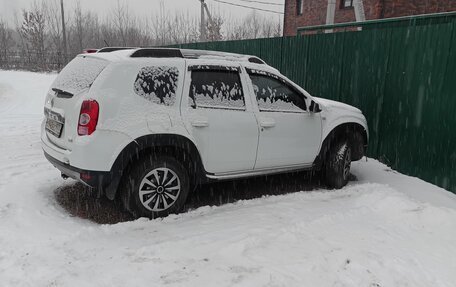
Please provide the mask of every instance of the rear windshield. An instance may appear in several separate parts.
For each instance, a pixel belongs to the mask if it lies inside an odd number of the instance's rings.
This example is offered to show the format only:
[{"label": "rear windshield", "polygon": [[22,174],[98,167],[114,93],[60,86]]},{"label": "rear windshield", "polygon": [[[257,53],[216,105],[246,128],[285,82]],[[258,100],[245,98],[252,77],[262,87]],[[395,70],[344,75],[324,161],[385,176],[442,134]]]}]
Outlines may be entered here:
[{"label": "rear windshield", "polygon": [[88,57],[76,57],[62,70],[54,82],[51,88],[56,88],[74,94],[76,94],[90,87],[97,77],[108,64],[109,62],[104,60]]}]

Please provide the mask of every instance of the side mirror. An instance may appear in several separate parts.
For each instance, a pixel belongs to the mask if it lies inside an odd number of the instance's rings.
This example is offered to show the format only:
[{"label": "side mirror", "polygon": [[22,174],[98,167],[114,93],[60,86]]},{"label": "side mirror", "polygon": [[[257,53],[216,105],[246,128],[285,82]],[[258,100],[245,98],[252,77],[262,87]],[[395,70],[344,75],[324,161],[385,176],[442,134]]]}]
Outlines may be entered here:
[{"label": "side mirror", "polygon": [[317,113],[321,112],[321,109],[318,103],[317,103],[313,100],[311,100],[311,105],[310,103],[309,111],[313,113]]}]

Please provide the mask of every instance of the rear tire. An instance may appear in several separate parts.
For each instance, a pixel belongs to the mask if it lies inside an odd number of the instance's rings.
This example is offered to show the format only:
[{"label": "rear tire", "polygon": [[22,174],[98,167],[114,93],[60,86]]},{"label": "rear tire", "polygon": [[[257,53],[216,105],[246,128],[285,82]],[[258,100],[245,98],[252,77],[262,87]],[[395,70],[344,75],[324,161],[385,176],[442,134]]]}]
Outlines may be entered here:
[{"label": "rear tire", "polygon": [[346,140],[343,140],[331,146],[325,167],[325,181],[328,187],[332,188],[339,189],[346,185],[348,183],[350,175],[351,159],[351,150],[350,146]]},{"label": "rear tire", "polygon": [[125,208],[135,217],[146,217],[151,218],[163,217],[173,213],[178,213],[184,205],[189,191],[189,179],[186,169],[176,159],[166,156],[155,157],[154,155],[147,155],[136,163],[127,175],[123,178],[120,186],[121,188],[122,201]]}]

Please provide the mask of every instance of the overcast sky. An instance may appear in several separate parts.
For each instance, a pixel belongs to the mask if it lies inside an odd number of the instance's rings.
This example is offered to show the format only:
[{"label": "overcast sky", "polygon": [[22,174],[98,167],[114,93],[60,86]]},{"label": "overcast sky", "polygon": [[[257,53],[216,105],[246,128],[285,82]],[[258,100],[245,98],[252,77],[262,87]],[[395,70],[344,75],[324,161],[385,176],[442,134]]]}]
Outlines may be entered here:
[{"label": "overcast sky", "polygon": [[[187,11],[192,14],[199,15],[200,11],[200,7],[199,0],[119,0],[129,4],[130,11],[139,16],[147,16],[147,13],[154,14],[153,11],[158,9],[160,2],[164,3],[166,9],[170,12],[177,10],[180,11]],[[54,0],[0,0],[0,17],[12,24],[14,23],[14,15],[18,13],[24,8],[30,7],[31,3],[35,1],[56,1]],[[232,18],[241,18],[246,16],[254,10],[215,2],[214,0],[205,0],[211,10]],[[117,0],[80,0],[84,10],[89,10],[98,13],[103,16],[111,12]],[[261,4],[254,1],[283,4],[285,0],[224,0],[222,1],[249,6],[253,6],[259,8],[283,12],[283,6],[269,5]],[[64,0],[66,10],[70,11],[76,1],[74,0]],[[280,15],[257,10],[259,14],[269,17],[273,17],[277,20]]]}]

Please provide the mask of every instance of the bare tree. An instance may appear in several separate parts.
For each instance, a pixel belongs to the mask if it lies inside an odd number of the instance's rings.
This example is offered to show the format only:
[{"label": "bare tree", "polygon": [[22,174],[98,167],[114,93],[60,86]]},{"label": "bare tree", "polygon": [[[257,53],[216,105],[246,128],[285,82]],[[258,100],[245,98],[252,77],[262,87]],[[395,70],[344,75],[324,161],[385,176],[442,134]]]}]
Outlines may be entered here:
[{"label": "bare tree", "polygon": [[281,37],[283,34],[283,29],[281,24],[282,22],[280,18],[281,17],[279,17],[277,22],[276,22],[274,34],[273,36],[276,37]]},{"label": "bare tree", "polygon": [[89,12],[85,12],[85,17],[86,25],[85,23],[86,31],[86,36],[87,42],[83,48],[93,48],[100,47],[104,45],[104,39],[101,33],[101,30],[100,25],[101,27],[100,21],[97,15],[93,13]]},{"label": "bare tree", "polygon": [[14,44],[13,36],[12,35],[12,31],[7,24],[3,19],[0,19],[0,67],[8,67],[8,55],[10,51]]},{"label": "bare tree", "polygon": [[54,55],[55,61],[59,63],[63,63],[65,58],[64,55],[64,49],[62,39],[63,38],[62,31],[62,24],[60,9],[60,4],[58,0],[48,0],[43,2],[42,3],[42,12],[44,16],[46,24],[46,37],[49,41],[49,50],[55,51]]},{"label": "bare tree", "polygon": [[69,50],[70,56],[75,55],[82,52],[84,49],[100,47],[105,45],[103,41],[105,39],[101,36],[101,32],[100,21],[98,15],[93,13],[89,11],[84,11],[79,0],[77,0],[73,12],[72,17],[67,29],[68,33]]},{"label": "bare tree", "polygon": [[187,12],[186,14],[180,13],[176,13],[173,18],[169,18],[167,24],[167,28],[165,34],[167,34],[166,41],[167,44],[186,43],[190,43],[198,41],[199,35],[198,20],[194,17],[190,16]]},{"label": "bare tree", "polygon": [[254,11],[250,13],[249,17],[245,18],[244,23],[250,33],[251,34],[247,37],[250,38],[259,38],[261,34],[261,25],[260,21],[261,21],[260,17],[258,15],[255,10]]},{"label": "bare tree", "polygon": [[121,46],[127,46],[128,40],[128,32],[131,32],[131,28],[132,22],[129,11],[129,5],[125,2],[121,3],[120,0],[117,0],[115,9],[113,10],[112,17],[112,22],[117,34],[119,37]]},{"label": "bare tree", "polygon": [[227,30],[225,39],[234,40],[249,39],[264,38],[280,36],[281,34],[280,18],[278,18],[278,22],[276,24],[270,19],[260,15],[259,15],[254,11],[241,21],[231,20],[229,22],[229,26],[225,28],[228,29]]},{"label": "bare tree", "polygon": [[23,40],[23,44],[25,45],[24,49],[27,53],[30,62],[40,68],[44,68],[45,62],[45,34],[46,22],[40,6],[39,7],[35,1],[30,11],[23,10],[22,14],[23,18],[22,24],[19,30],[20,35]]},{"label": "bare tree", "polygon": [[[188,12],[180,11],[170,11],[166,9],[165,1],[161,0],[158,8],[147,18],[140,18],[130,13],[127,0],[116,0],[113,10],[106,16],[102,18],[97,14],[83,9],[80,0],[76,0],[72,11],[68,10],[66,22],[69,50],[69,60],[86,48],[100,48],[104,46],[163,46],[172,44],[191,43],[199,41],[199,15],[193,15]],[[8,49],[19,55],[14,58],[24,62],[20,65],[14,65],[27,69],[59,69],[66,63],[62,53],[62,33],[59,0],[35,0],[35,2],[16,19],[16,29],[9,29],[4,22],[0,20],[0,61],[7,58]],[[234,40],[280,36],[282,32],[280,18],[276,21],[253,12],[243,19],[234,18],[228,18],[224,15],[212,12],[212,22],[207,22],[207,41]]]},{"label": "bare tree", "polygon": [[207,27],[206,29],[207,33],[206,37],[208,41],[219,41],[223,39],[222,30],[222,26],[224,22],[224,19],[219,15],[213,15],[212,18],[212,22],[207,22]]},{"label": "bare tree", "polygon": [[165,45],[169,43],[170,41],[171,35],[172,33],[167,32],[169,27],[167,23],[169,22],[168,15],[165,10],[164,2],[160,0],[158,15],[153,15],[152,22],[152,27],[154,35],[155,40],[158,45]]},{"label": "bare tree", "polygon": [[86,18],[82,10],[80,0],[76,0],[76,6],[75,6],[72,26],[70,30],[72,30],[72,34],[74,38],[74,42],[76,45],[78,51],[82,51],[85,47],[85,37],[87,33],[86,32]]}]

